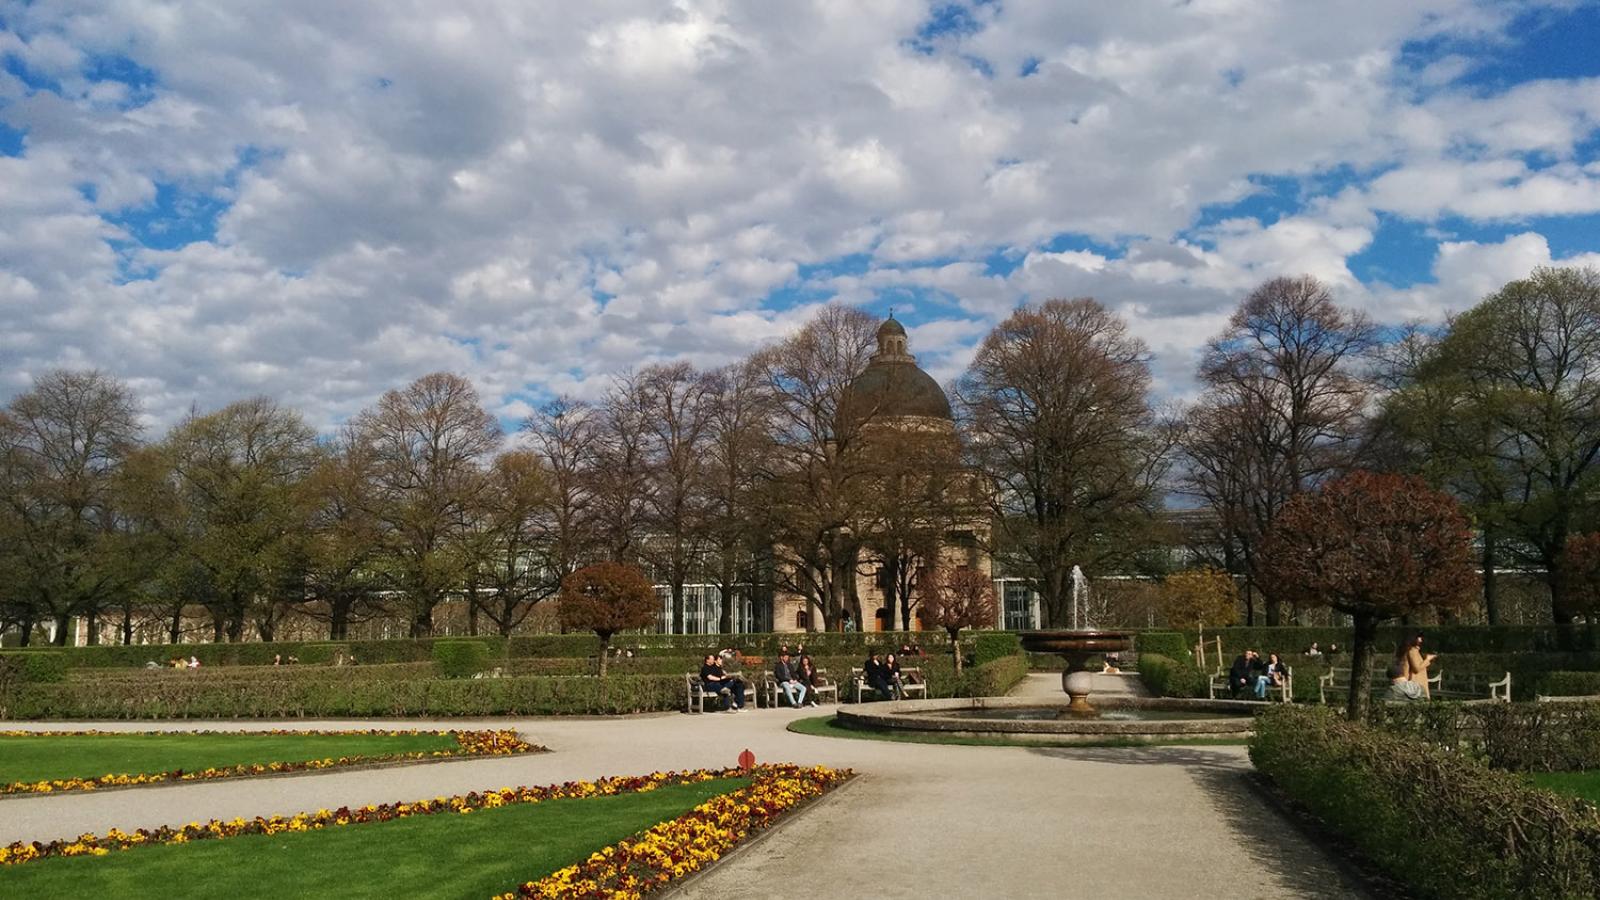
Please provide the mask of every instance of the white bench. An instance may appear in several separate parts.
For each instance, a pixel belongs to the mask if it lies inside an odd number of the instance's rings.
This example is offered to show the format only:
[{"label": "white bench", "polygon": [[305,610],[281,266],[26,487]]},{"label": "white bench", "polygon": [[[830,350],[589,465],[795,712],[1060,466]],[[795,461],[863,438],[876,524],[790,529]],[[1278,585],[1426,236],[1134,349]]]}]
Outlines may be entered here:
[{"label": "white bench", "polygon": [[1566,696],[1554,696],[1540,695],[1536,694],[1535,698],[1535,702],[1542,703],[1600,703],[1600,695]]},{"label": "white bench", "polygon": [[[826,670],[818,668],[815,672],[816,678],[819,683],[807,688],[809,699],[819,703],[824,702],[824,698],[829,698],[832,703],[838,703],[838,687],[826,677]],[[779,699],[781,694],[775,677],[770,670],[764,673],[762,693],[766,707],[777,708],[780,704]]]},{"label": "white bench", "polygon": [[686,712],[693,713],[703,713],[705,703],[711,701],[720,704],[722,694],[730,690],[725,688],[717,691],[708,691],[698,674],[688,672],[685,676],[686,682]]},{"label": "white bench", "polygon": [[[903,698],[915,694],[926,700],[927,694],[927,684],[920,667],[910,667],[901,669],[901,693]],[[866,679],[863,668],[855,667],[850,670],[855,693],[855,703],[861,703],[864,695],[874,690]]]}]

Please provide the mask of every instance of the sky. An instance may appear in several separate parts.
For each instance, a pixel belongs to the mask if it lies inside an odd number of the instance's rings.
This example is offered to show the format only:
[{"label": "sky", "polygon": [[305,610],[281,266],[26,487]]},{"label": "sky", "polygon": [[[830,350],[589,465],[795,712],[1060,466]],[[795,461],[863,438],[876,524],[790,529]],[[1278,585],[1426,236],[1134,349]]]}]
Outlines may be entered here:
[{"label": "sky", "polygon": [[257,3],[0,0],[0,400],[53,367],[99,367],[132,385],[153,428],[257,394],[273,395],[325,431],[417,376],[446,369],[472,378],[489,409],[510,426],[553,395],[597,396],[617,371],[673,359],[720,366],[792,331],[821,304],[840,301],[904,320],[923,366],[942,381],[959,374],[982,335],[1020,303],[1090,295],[1122,313],[1153,351],[1158,393],[1179,400],[1192,393],[1195,354],[1252,287],[1276,275],[1310,273],[1383,322],[1438,321],[1540,265],[1600,265],[1600,5],[1570,0],[1193,0],[1189,2],[790,0],[780,3],[505,0]]}]

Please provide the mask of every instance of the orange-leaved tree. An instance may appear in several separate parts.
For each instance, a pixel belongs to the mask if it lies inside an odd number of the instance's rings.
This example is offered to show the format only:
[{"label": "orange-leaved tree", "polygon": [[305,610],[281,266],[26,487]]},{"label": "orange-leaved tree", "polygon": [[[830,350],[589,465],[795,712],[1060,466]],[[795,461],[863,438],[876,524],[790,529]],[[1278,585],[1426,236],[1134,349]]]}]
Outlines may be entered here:
[{"label": "orange-leaved tree", "polygon": [[593,631],[600,640],[599,674],[604,677],[612,637],[618,632],[648,627],[656,621],[659,603],[652,585],[641,570],[634,566],[613,562],[603,562],[577,569],[563,580],[557,617],[564,628]]},{"label": "orange-leaved tree", "polygon": [[1225,572],[1214,568],[1200,568],[1172,573],[1163,579],[1159,596],[1159,606],[1168,626],[1199,631],[1208,626],[1215,628],[1233,624],[1238,618],[1239,591],[1233,577]]},{"label": "orange-leaved tree", "polygon": [[961,674],[962,655],[958,640],[961,629],[992,626],[996,619],[996,608],[992,583],[989,577],[973,569],[961,567],[925,570],[920,587],[923,596],[921,615],[925,625],[944,629],[950,637],[956,673]]},{"label": "orange-leaved tree", "polygon": [[1280,599],[1306,606],[1326,605],[1351,616],[1355,623],[1347,717],[1363,720],[1369,707],[1373,653],[1378,625],[1386,620],[1431,609],[1459,609],[1469,604],[1478,582],[1474,571],[1469,523],[1455,500],[1416,477],[1357,471],[1326,484],[1319,491],[1297,495],[1286,504],[1272,525],[1257,562],[1263,585]]}]

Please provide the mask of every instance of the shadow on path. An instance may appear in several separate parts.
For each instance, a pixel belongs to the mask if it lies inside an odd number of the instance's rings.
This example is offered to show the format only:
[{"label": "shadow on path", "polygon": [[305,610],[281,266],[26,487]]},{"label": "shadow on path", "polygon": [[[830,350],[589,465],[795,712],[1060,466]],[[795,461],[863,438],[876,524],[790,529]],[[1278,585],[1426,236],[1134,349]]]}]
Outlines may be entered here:
[{"label": "shadow on path", "polygon": [[[1205,795],[1234,842],[1248,849],[1252,856],[1284,884],[1293,886],[1298,896],[1313,898],[1359,898],[1373,900],[1365,878],[1332,847],[1325,846],[1301,823],[1285,814],[1255,781],[1249,761],[1231,753],[1188,747],[1134,747],[1130,748],[1038,748],[1029,752],[1045,757],[1073,761],[1140,766],[1178,766],[1186,771]],[[1337,880],[1329,882],[1330,872]]]}]

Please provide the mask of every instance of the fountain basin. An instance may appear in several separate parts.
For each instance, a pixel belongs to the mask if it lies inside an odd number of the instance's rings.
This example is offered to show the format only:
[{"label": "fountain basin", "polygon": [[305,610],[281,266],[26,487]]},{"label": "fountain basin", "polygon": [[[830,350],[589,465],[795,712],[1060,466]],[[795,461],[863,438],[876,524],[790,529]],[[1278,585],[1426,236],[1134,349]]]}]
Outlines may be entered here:
[{"label": "fountain basin", "polygon": [[1002,736],[1013,740],[1061,743],[1114,740],[1155,741],[1183,738],[1246,739],[1253,733],[1254,715],[1261,705],[1244,701],[1161,698],[1107,697],[1096,702],[1100,717],[1084,717],[1067,701],[1041,701],[1033,696],[906,701],[839,707],[836,719],[841,726],[865,730],[894,731],[966,737]]},{"label": "fountain basin", "polygon": [[1071,699],[1070,709],[1083,716],[1093,715],[1096,709],[1087,701],[1092,689],[1092,678],[1085,667],[1089,657],[1097,654],[1133,650],[1135,633],[1128,631],[1082,629],[1075,630],[1041,631],[1024,632],[1018,635],[1023,648],[1031,652],[1056,652],[1068,662],[1062,677],[1063,690]]}]

